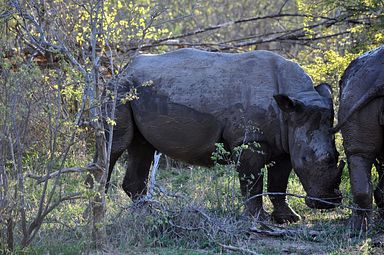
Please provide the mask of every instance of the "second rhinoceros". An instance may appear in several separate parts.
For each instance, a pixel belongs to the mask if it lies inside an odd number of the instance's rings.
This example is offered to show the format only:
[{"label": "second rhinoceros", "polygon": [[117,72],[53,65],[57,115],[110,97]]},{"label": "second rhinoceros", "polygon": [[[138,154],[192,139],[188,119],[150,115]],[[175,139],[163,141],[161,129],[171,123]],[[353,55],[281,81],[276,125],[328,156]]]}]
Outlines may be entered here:
[{"label": "second rhinoceros", "polygon": [[[384,135],[384,45],[376,49],[368,52],[352,61],[344,73],[340,82],[340,106],[338,114],[338,124],[333,131],[336,131],[340,129],[344,139],[343,143],[348,162],[352,194],[353,198],[359,209],[354,211],[351,220],[352,226],[354,230],[366,230],[369,223],[372,206],[372,193],[379,208],[382,219],[384,216],[384,175],[383,171],[384,157],[383,141]],[[379,175],[379,181],[374,193],[373,190],[371,176],[371,168],[375,162]]]},{"label": "second rhinoceros", "polygon": [[[271,165],[268,169],[268,192],[286,192],[288,178],[293,167],[309,197],[321,199],[305,199],[308,206],[318,208],[330,208],[341,200],[338,188],[341,176],[341,170],[337,168],[337,153],[333,138],[329,131],[333,123],[333,108],[330,88],[325,83],[314,88],[312,81],[299,65],[274,53],[266,51],[256,51],[238,54],[230,53],[214,53],[191,49],[183,49],[172,52],[156,55],[147,54],[135,57],[117,82],[119,95],[133,100],[117,106],[108,182],[116,161],[124,151],[128,149],[128,164],[122,187],[131,198],[135,199],[146,193],[146,184],[149,170],[155,149],[171,157],[194,165],[211,166],[213,162],[211,157],[217,143],[223,143],[226,149],[232,153],[237,146],[248,143],[249,147],[242,152],[237,169],[239,174],[241,191],[246,199],[246,212],[252,215],[265,215],[261,196],[252,197],[263,193],[263,178],[261,170],[267,163]],[[299,216],[287,204],[285,195],[270,195],[274,209],[271,216],[278,222],[293,222],[299,220]]]}]

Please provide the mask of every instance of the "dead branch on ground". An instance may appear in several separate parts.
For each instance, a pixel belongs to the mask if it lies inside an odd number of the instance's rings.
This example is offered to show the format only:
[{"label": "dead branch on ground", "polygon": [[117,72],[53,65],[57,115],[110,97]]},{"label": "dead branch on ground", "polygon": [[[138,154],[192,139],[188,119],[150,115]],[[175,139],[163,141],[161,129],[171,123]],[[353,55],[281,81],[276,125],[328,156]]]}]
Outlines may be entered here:
[{"label": "dead branch on ground", "polygon": [[238,247],[230,245],[226,245],[219,243],[219,247],[220,246],[225,249],[233,251],[235,251],[247,254],[255,255],[259,255],[260,254],[253,251],[240,247]]}]

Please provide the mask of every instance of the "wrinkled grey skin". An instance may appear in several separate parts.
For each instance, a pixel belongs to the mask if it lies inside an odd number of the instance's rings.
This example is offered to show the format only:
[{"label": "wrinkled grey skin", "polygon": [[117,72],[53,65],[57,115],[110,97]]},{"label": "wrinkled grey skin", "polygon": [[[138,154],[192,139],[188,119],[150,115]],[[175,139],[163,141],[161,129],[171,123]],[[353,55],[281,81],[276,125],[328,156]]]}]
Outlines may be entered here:
[{"label": "wrinkled grey skin", "polygon": [[[354,202],[362,209],[372,209],[372,195],[373,191],[371,177],[371,165],[375,163],[380,176],[374,195],[375,201],[380,210],[383,218],[384,199],[383,195],[384,185],[384,181],[382,169],[383,159],[383,153],[384,97],[384,46],[372,51],[368,52],[351,62],[344,73],[340,82],[340,106],[338,114],[338,120],[339,124],[336,126],[335,131],[341,128],[341,132],[344,140],[344,147],[348,162],[351,186]],[[351,224],[355,230],[366,229],[370,219],[370,213],[365,211],[355,211],[352,216]]]},{"label": "wrinkled grey skin", "polygon": [[[333,138],[329,131],[332,126],[333,112],[330,89],[324,84],[314,89],[311,79],[297,64],[271,52],[259,51],[240,54],[212,53],[190,49],[184,49],[160,55],[142,55],[135,58],[119,82],[119,95],[136,86],[139,98],[117,108],[109,177],[116,161],[123,151],[127,149],[129,155],[127,172],[122,185],[126,193],[134,199],[146,192],[146,183],[149,169],[155,149],[173,158],[195,165],[212,166],[211,156],[215,149],[215,143],[223,143],[226,149],[232,152],[235,147],[244,144],[258,143],[260,148],[247,149],[242,152],[238,169],[242,194],[247,198],[262,193],[263,185],[261,169],[266,164],[273,164],[268,170],[268,192],[286,192],[288,178],[293,166],[300,179],[308,196],[325,199],[332,202],[339,202],[341,198],[336,190],[339,184],[341,172],[336,168],[337,156]],[[299,220],[299,216],[287,205],[285,195],[275,195],[270,197],[274,206],[273,217],[277,222],[293,222]],[[246,200],[246,213],[265,216],[261,197]],[[307,199],[307,204],[312,207],[329,208],[334,205]],[[154,85],[142,87],[151,80]]]}]

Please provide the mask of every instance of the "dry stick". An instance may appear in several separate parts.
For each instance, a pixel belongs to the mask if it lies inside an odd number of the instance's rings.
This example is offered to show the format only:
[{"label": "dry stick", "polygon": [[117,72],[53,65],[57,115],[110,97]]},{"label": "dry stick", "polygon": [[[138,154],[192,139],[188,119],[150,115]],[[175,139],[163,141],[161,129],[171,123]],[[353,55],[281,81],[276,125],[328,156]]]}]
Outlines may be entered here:
[{"label": "dry stick", "polygon": [[260,254],[253,251],[243,248],[230,245],[226,245],[219,243],[218,244],[225,249],[231,250],[234,251],[238,251],[244,253],[255,255],[259,255]]},{"label": "dry stick", "polygon": [[[257,223],[261,225],[264,229],[256,228],[258,227],[253,227],[249,228],[249,232],[267,235],[276,237],[287,236],[294,236],[300,234],[300,231],[296,231],[291,229],[288,229],[261,221],[257,221]],[[323,232],[311,230],[307,232],[310,236],[314,237],[318,236]],[[305,234],[305,231],[301,231],[304,232]]]},{"label": "dry stick", "polygon": [[162,154],[159,152],[155,151],[154,154],[154,162],[152,166],[151,173],[151,175],[148,189],[148,193],[147,197],[150,198],[152,198],[154,189],[156,182],[156,175],[159,163],[160,158]]}]

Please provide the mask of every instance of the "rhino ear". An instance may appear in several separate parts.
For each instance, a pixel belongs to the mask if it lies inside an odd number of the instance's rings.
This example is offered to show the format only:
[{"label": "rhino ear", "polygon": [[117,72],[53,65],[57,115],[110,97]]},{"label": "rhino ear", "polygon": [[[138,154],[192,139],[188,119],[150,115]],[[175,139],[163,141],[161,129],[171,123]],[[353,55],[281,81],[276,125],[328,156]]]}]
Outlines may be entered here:
[{"label": "rhino ear", "polygon": [[298,100],[283,94],[279,94],[273,96],[278,105],[281,110],[288,113],[293,112],[297,112],[303,110],[305,106],[304,105],[301,101]]},{"label": "rhino ear", "polygon": [[316,90],[319,94],[320,95],[324,97],[332,99],[332,95],[333,91],[331,86],[327,83],[322,83],[315,87]]}]

